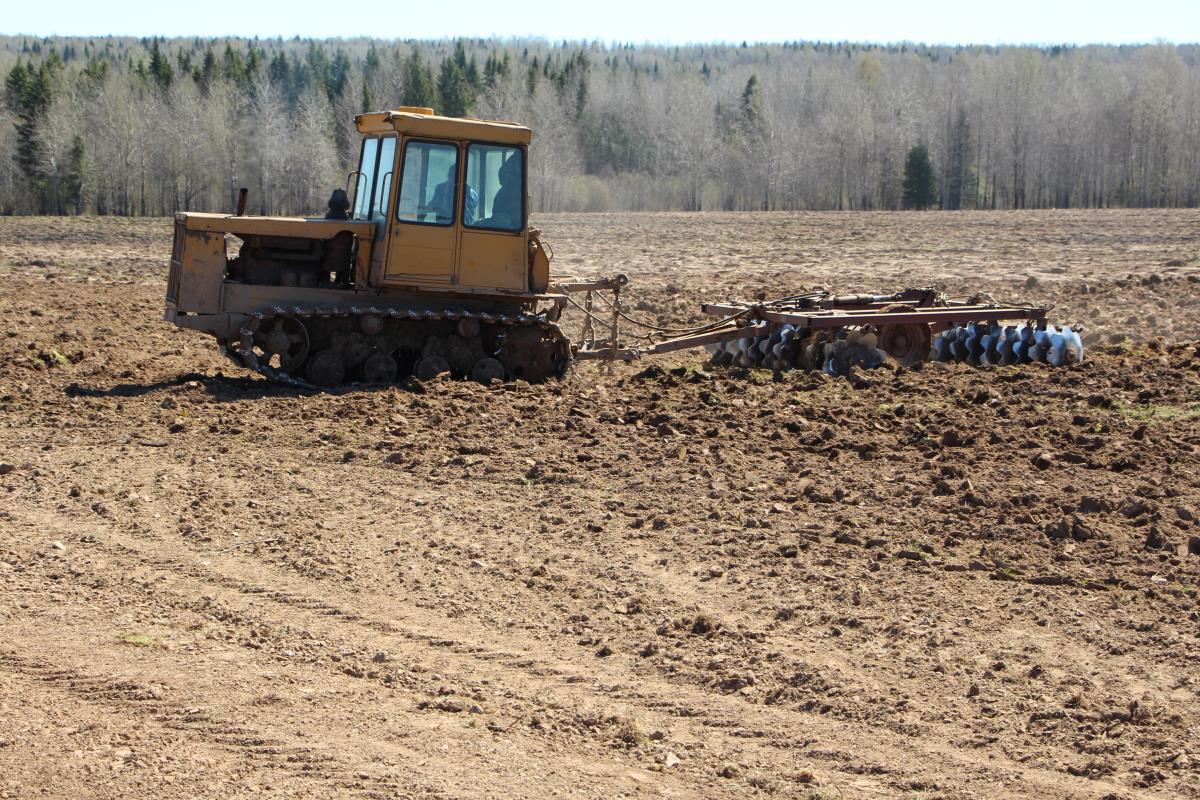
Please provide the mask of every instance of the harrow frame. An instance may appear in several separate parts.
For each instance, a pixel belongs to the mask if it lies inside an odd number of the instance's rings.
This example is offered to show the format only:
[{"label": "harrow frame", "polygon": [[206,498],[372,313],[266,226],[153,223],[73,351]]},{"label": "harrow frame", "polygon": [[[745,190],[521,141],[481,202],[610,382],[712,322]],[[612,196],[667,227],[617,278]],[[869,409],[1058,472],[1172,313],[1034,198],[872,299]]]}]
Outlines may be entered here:
[{"label": "harrow frame", "polygon": [[[606,279],[562,282],[557,287],[565,294],[584,293],[584,304],[572,303],[585,312],[584,326],[573,354],[577,360],[633,361],[646,356],[769,336],[786,325],[796,329],[880,329],[886,326],[927,325],[932,336],[958,325],[1020,321],[1040,330],[1045,328],[1050,306],[999,303],[980,295],[964,300],[950,299],[935,288],[911,288],[888,294],[833,295],[827,292],[816,292],[770,301],[732,301],[701,304],[701,312],[723,320],[687,334],[652,342],[644,346],[623,346],[620,341],[622,311],[620,293],[628,281],[625,274]],[[595,293],[612,291],[612,301],[606,301],[612,312],[611,319],[602,319],[592,312]],[[595,326],[597,322],[607,330],[607,337],[597,340]]]}]

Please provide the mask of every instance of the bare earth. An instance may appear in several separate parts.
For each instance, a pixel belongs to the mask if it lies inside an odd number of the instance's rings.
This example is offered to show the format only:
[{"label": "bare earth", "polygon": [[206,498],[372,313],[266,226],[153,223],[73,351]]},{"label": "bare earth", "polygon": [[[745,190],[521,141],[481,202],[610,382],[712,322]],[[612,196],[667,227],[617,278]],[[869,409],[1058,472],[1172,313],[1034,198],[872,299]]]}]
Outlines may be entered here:
[{"label": "bare earth", "polygon": [[170,230],[169,221],[0,219],[0,692],[0,798],[481,797],[1200,798],[1200,213],[1155,211],[946,214],[611,215],[540,218],[562,272],[629,274],[638,316],[668,323],[695,321],[700,300],[787,294],[817,284],[856,291],[938,283],[954,292],[1057,303],[1053,321],[1084,322],[1092,346],[1082,367],[977,369],[953,364],[871,372],[850,381],[803,373],[695,371],[702,351],[606,371],[588,364],[563,383],[495,388],[435,381],[419,393],[389,388],[314,395],[271,385],[223,361],[212,341],[160,322]]}]

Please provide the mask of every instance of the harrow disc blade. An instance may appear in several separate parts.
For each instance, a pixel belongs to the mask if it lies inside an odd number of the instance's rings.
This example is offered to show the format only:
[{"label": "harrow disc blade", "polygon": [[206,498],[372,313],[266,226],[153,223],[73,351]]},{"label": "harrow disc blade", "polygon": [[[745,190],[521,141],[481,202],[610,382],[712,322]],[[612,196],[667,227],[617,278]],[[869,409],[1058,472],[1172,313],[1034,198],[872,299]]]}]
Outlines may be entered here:
[{"label": "harrow disc blade", "polygon": [[993,366],[998,362],[998,358],[995,347],[995,338],[990,332],[981,337],[980,341],[981,351],[979,358],[980,365],[987,367]]},{"label": "harrow disc blade", "polygon": [[1076,363],[1082,363],[1084,359],[1084,347],[1080,336],[1076,331],[1064,325],[1062,333],[1068,347],[1072,350],[1074,357]]},{"label": "harrow disc blade", "polygon": [[824,363],[823,349],[823,345],[818,342],[814,342],[805,347],[802,356],[802,366],[807,370],[813,370],[818,368]]},{"label": "harrow disc blade", "polygon": [[1033,334],[1033,343],[1029,350],[1030,361],[1045,362],[1051,346],[1050,338],[1051,334],[1047,329],[1036,329]]},{"label": "harrow disc blade", "polygon": [[864,363],[864,368],[873,369],[881,366],[887,362],[890,356],[887,352],[880,348],[875,348],[869,351],[867,358]]},{"label": "harrow disc blade", "polygon": [[1014,349],[1018,356],[1018,363],[1029,363],[1033,360],[1031,349],[1034,345],[1034,329],[1030,326],[1026,325],[1021,328],[1018,344]]},{"label": "harrow disc blade", "polygon": [[952,345],[956,337],[957,327],[951,327],[937,336],[934,340],[932,345],[931,358],[936,361],[947,362],[953,359]]},{"label": "harrow disc blade", "polygon": [[1014,353],[1014,349],[1018,336],[1016,326],[1007,326],[997,344],[998,360],[999,365],[1004,366],[1010,365],[1016,361],[1017,357]]},{"label": "harrow disc blade", "polygon": [[950,342],[950,353],[953,360],[961,362],[965,361],[969,358],[970,352],[965,338],[956,338]]},{"label": "harrow disc blade", "polygon": [[967,354],[967,359],[972,365],[979,365],[980,356],[983,354],[984,348],[981,342],[984,331],[983,327],[972,323],[967,326],[966,339],[964,343]]},{"label": "harrow disc blade", "polygon": [[1048,336],[1048,345],[1046,359],[1049,364],[1056,367],[1061,366],[1065,363],[1067,355],[1066,348],[1066,338],[1060,333],[1056,333]]}]

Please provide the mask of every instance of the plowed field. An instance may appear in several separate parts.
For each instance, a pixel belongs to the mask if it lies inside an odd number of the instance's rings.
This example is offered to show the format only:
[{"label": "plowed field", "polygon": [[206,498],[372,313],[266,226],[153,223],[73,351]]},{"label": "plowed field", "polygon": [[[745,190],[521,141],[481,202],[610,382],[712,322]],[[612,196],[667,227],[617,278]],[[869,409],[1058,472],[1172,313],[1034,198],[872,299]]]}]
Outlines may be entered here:
[{"label": "plowed field", "polygon": [[548,216],[539,219],[564,273],[629,273],[631,313],[662,324],[697,322],[699,301],[789,294],[812,285],[859,291],[937,284],[951,292],[1057,304],[1051,320],[1084,323],[1089,359],[1079,366],[881,368],[850,379],[705,367],[702,350],[611,369],[586,363],[561,383],[485,387],[456,381],[316,394],[273,385],[228,363],[211,340],[161,322],[170,221],[0,219],[0,798],[421,797],[1200,798],[1200,215],[1192,212]]}]

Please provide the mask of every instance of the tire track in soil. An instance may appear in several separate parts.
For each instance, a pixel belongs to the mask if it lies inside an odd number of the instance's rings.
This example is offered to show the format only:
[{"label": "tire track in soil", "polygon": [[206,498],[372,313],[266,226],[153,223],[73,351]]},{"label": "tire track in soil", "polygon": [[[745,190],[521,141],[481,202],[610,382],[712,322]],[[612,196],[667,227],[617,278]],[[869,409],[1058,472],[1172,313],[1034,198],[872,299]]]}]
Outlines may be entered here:
[{"label": "tire track in soil", "polygon": [[[383,632],[422,645],[421,652],[453,653],[454,642],[407,630],[378,619],[367,619],[315,597],[263,586],[262,582],[231,577],[132,543],[107,523],[92,523],[103,539],[92,544],[92,553],[103,552],[114,557],[112,562],[97,564],[96,575],[106,575],[110,586],[119,581],[138,595],[123,602],[144,604],[160,617],[164,606],[201,612],[219,609],[223,620],[261,627],[264,609],[288,612],[267,621],[272,629],[287,624],[304,625],[329,641],[341,638],[344,643],[362,642],[364,632]],[[471,796],[465,785],[444,790],[448,774],[455,771],[463,781],[473,781],[486,772],[479,763],[451,770],[447,761],[432,764],[440,755],[417,749],[405,750],[404,781],[355,780],[357,766],[338,762],[344,752],[369,753],[379,740],[359,727],[348,728],[334,720],[321,719],[324,740],[344,743],[338,754],[301,747],[244,721],[198,716],[183,711],[178,720],[189,733],[206,729],[197,721],[219,726],[214,742],[262,757],[277,755],[290,762],[292,753],[314,753],[322,765],[320,773],[306,772],[305,778],[318,777],[331,786],[369,798],[402,796],[439,797]],[[551,774],[565,762],[588,759],[588,763],[571,765],[575,772],[602,784],[632,790],[661,782],[663,796],[694,796],[696,789],[680,786],[691,781],[689,775],[648,773],[637,764],[614,757],[599,761],[589,753],[562,757],[560,741],[548,748],[534,735],[512,736],[522,744],[520,755],[527,763],[541,761],[542,773]],[[147,691],[141,684],[90,677],[74,669],[59,669],[68,685],[79,684],[81,698],[99,697],[117,701],[120,706],[155,711],[155,705],[129,704]],[[531,796],[535,785],[521,775],[488,774],[491,791],[506,791],[505,796]],[[300,667],[315,667],[325,680],[356,687],[346,695],[360,694],[361,677],[348,676],[339,665],[322,660],[315,664],[299,663]],[[407,711],[415,706],[416,693],[400,706]],[[483,654],[515,659],[510,652]],[[424,775],[414,775],[414,766],[426,767]],[[135,693],[131,696],[113,693],[118,689]],[[704,792],[709,796],[725,796],[720,792]],[[11,660],[28,662],[15,653]],[[54,535],[69,533],[64,527]],[[349,632],[352,640],[340,635]]]},{"label": "tire track in soil", "polygon": [[[259,561],[250,566],[239,559],[202,557],[161,540],[127,535],[106,524],[108,538],[102,545],[162,574],[185,575],[200,582],[195,594],[216,586],[237,596],[305,613],[305,623],[331,632],[349,628],[352,640],[363,641],[362,632],[370,632],[371,644],[362,646],[366,651],[384,645],[404,659],[403,643],[417,644],[418,652],[446,660],[460,676],[468,677],[478,672],[477,662],[504,669],[503,684],[514,690],[534,683],[536,690],[527,692],[527,702],[537,709],[537,698],[553,697],[552,705],[566,704],[580,713],[598,704],[629,703],[645,716],[659,718],[663,726],[686,730],[686,739],[721,738],[735,740],[740,751],[771,760],[797,761],[797,747],[819,744],[800,753],[801,763],[828,784],[838,784],[853,775],[854,790],[868,795],[916,786],[937,787],[938,777],[950,774],[991,791],[1001,786],[1009,797],[1049,798],[1064,787],[1061,773],[1015,763],[1001,750],[985,750],[978,754],[938,742],[921,741],[872,726],[830,720],[820,715],[746,703],[723,695],[710,695],[693,687],[643,678],[638,687],[630,687],[599,665],[588,671],[568,661],[531,658],[527,653],[497,648],[486,631],[470,629],[459,619],[438,618],[435,633],[410,623],[401,625],[383,618],[384,602],[362,590],[347,600],[375,612],[347,610],[346,605],[312,592],[312,580],[299,587],[282,569]],[[1099,779],[1088,781],[1089,787],[1132,797],[1158,798],[1161,792],[1132,790],[1128,786]],[[896,770],[897,751],[921,754],[907,759],[908,769]],[[829,763],[825,770],[813,765],[812,760]],[[715,796],[710,783],[706,795]]]},{"label": "tire track in soil", "polygon": [[[365,798],[383,797],[385,792],[398,790],[400,786],[393,784],[364,786],[362,780],[354,777],[330,755],[312,747],[297,745],[268,735],[244,722],[212,715],[186,703],[162,701],[161,694],[149,686],[117,677],[92,674],[7,651],[0,651],[0,669],[48,686],[87,703],[128,712],[162,729],[174,732],[200,743],[213,745],[258,769],[281,773],[325,790],[346,792]],[[439,798],[445,795],[425,793],[424,797]]]}]

